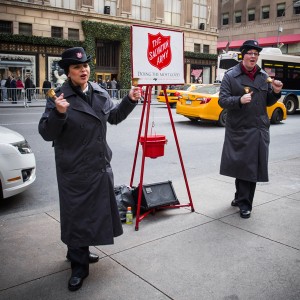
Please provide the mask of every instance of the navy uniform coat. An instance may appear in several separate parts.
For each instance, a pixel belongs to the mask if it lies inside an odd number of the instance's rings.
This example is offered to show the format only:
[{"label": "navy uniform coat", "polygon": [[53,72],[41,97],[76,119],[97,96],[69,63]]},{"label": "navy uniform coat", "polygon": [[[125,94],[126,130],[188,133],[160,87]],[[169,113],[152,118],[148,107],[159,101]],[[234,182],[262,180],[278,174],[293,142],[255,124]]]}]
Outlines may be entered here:
[{"label": "navy uniform coat", "polygon": [[126,96],[119,105],[115,106],[105,90],[93,83],[92,107],[74,92],[67,82],[55,92],[57,96],[64,92],[64,97],[70,104],[66,114],[59,114],[56,110],[54,100],[48,98],[45,111],[39,123],[39,132],[46,141],[53,141],[55,156],[58,186],[60,202],[61,234],[62,241],[69,246],[77,247],[112,244],[113,238],[123,233],[122,227],[115,198],[114,189],[113,175],[110,163],[112,156],[112,152],[106,141],[107,123],[118,124],[127,117],[136,105]]},{"label": "navy uniform coat", "polygon": [[[269,133],[270,122],[267,113],[266,107],[275,104],[282,94],[273,92],[271,84],[265,82],[269,75],[257,66],[258,71],[253,82],[247,75],[243,73],[239,64],[226,72],[222,81],[219,96],[219,104],[222,108],[227,109],[227,113],[224,144],[222,153],[220,169],[220,174],[252,182],[268,182],[268,160],[269,144],[270,140]],[[248,104],[241,105],[240,99],[245,93],[244,87],[249,87],[252,92],[252,101]]]}]

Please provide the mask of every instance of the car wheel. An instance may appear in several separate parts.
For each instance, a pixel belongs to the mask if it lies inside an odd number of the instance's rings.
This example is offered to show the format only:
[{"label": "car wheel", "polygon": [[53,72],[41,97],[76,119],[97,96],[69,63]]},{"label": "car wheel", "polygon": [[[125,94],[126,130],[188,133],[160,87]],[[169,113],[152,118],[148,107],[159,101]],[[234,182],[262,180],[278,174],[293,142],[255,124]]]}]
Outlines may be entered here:
[{"label": "car wheel", "polygon": [[170,103],[170,107],[172,108],[176,108],[176,103]]},{"label": "car wheel", "polygon": [[198,119],[193,118],[189,118],[189,120],[193,123],[198,123]]},{"label": "car wheel", "polygon": [[296,101],[293,96],[290,96],[286,97],[286,98],[284,102],[285,105],[287,110],[287,114],[291,115],[295,113],[296,109]]},{"label": "car wheel", "polygon": [[276,108],[273,113],[271,117],[271,123],[274,124],[279,124],[283,119],[283,113],[281,109],[280,108]]},{"label": "car wheel", "polygon": [[227,111],[226,109],[223,109],[219,117],[219,120],[217,122],[218,126],[223,127],[225,127],[226,123]]}]

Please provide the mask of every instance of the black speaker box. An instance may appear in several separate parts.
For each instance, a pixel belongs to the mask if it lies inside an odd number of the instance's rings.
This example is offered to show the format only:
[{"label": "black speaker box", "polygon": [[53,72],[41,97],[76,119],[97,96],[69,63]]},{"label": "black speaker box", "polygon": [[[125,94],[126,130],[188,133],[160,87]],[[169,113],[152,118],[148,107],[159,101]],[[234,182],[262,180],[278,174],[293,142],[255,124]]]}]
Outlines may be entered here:
[{"label": "black speaker box", "polygon": [[[173,186],[171,181],[165,181],[167,182],[162,182],[150,184],[143,185],[142,190],[142,194],[141,207],[143,210],[147,210],[161,206],[180,204],[175,193]],[[133,196],[137,206],[138,198],[139,187],[137,187],[133,192]]]}]

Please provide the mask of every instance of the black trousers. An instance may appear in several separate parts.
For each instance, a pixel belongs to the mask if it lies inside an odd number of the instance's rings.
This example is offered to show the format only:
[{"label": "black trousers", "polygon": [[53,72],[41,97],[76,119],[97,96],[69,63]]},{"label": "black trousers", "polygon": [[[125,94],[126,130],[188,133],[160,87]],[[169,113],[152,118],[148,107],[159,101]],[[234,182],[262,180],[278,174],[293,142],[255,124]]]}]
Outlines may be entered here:
[{"label": "black trousers", "polygon": [[26,91],[27,97],[27,102],[29,102],[30,104],[32,95],[32,90],[28,90]]},{"label": "black trousers", "polygon": [[235,198],[236,202],[241,210],[252,210],[253,199],[254,197],[256,186],[256,182],[251,182],[236,178],[235,183],[236,189]]},{"label": "black trousers", "polygon": [[85,277],[89,275],[89,248],[88,246],[84,247],[74,247],[68,246],[68,251],[67,256],[71,262],[72,273],[72,277]]}]

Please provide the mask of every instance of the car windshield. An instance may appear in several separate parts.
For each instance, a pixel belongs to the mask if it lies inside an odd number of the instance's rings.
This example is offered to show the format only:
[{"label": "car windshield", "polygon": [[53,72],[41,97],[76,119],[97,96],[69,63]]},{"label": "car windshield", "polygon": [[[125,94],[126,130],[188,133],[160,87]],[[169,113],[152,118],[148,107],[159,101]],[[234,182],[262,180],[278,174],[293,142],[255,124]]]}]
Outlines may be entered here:
[{"label": "car windshield", "polygon": [[193,91],[194,93],[211,94],[215,94],[219,92],[220,88],[220,86],[218,85],[213,85],[211,86],[203,86],[199,87]]},{"label": "car windshield", "polygon": [[181,90],[182,90],[186,91],[187,89],[188,91],[191,86],[192,85],[188,84],[183,86],[182,85]]},{"label": "car windshield", "polygon": [[175,85],[177,86],[173,85],[170,85],[169,88],[171,90],[185,90],[190,86],[188,85],[187,87],[182,85]]}]

